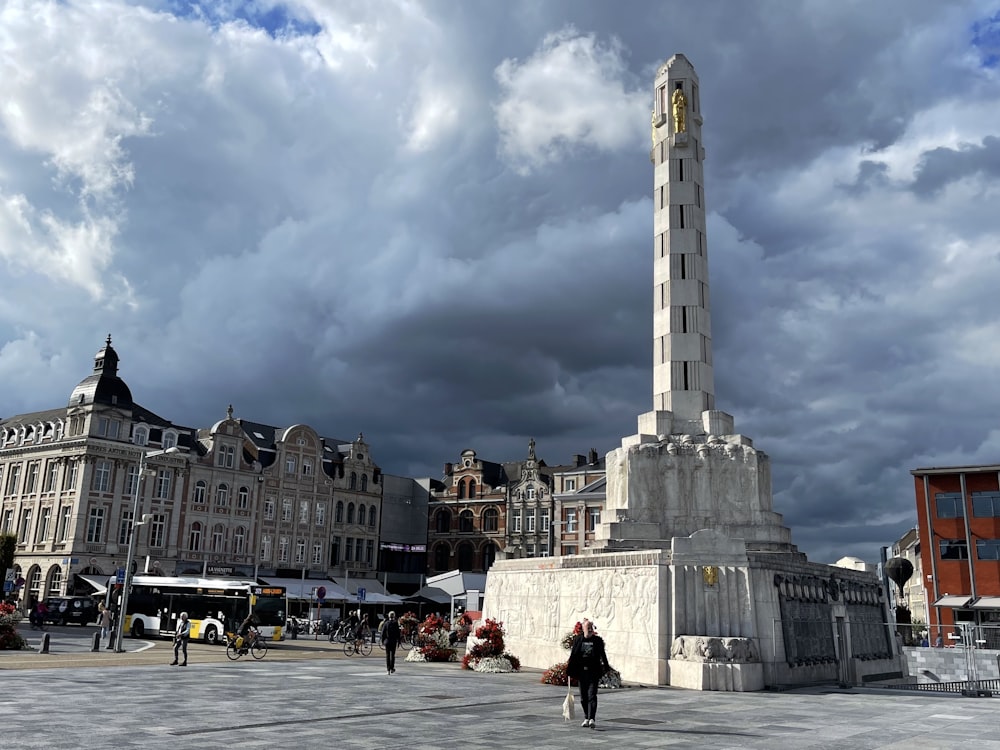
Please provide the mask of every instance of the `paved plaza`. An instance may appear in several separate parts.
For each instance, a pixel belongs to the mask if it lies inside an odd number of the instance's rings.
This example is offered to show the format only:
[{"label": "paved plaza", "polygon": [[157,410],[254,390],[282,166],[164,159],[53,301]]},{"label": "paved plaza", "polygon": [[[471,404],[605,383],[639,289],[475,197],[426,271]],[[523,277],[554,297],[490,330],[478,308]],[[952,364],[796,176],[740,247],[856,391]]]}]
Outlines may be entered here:
[{"label": "paved plaza", "polygon": [[[636,686],[600,693],[597,730],[562,721],[561,710],[565,689],[541,684],[537,670],[499,676],[462,671],[459,664],[407,663],[401,651],[395,676],[386,676],[382,652],[349,658],[329,643],[307,639],[276,644],[263,661],[228,661],[222,648],[192,643],[188,668],[171,667],[170,643],[128,640],[129,653],[89,652],[86,632],[52,631],[50,653],[0,651],[0,717],[4,748],[30,749],[227,747],[308,750],[315,748],[461,748],[465,750],[504,748],[558,749],[614,746],[620,748],[903,748],[907,749],[1000,748],[1000,699],[921,694],[873,689],[818,687],[784,692],[716,693]],[[37,645],[39,633],[27,632],[28,640]]]}]

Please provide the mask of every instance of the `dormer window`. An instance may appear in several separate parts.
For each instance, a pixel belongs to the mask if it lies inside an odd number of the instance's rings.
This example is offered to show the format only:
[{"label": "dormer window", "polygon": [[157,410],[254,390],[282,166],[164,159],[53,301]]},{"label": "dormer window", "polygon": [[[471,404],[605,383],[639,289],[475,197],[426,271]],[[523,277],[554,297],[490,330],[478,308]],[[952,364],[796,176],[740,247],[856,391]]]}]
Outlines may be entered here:
[{"label": "dormer window", "polygon": [[221,445],[217,457],[217,466],[224,468],[235,468],[235,447],[231,446]]},{"label": "dormer window", "polygon": [[133,443],[140,446],[145,446],[148,441],[148,429],[143,426],[138,426],[134,428],[133,435]]},{"label": "dormer window", "polygon": [[171,448],[176,446],[177,442],[177,436],[172,432],[164,432],[161,443],[164,450]]}]

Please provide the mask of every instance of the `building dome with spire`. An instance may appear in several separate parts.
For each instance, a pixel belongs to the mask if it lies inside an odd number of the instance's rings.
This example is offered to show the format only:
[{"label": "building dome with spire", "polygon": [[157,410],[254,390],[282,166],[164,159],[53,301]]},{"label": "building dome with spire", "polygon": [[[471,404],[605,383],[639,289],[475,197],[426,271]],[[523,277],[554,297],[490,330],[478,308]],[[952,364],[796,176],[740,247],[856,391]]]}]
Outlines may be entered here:
[{"label": "building dome with spire", "polygon": [[109,333],[104,346],[95,355],[93,372],[78,384],[72,392],[69,401],[69,407],[93,404],[113,405],[121,408],[130,409],[133,405],[131,392],[127,385],[117,374],[119,358],[111,343],[111,337]]}]

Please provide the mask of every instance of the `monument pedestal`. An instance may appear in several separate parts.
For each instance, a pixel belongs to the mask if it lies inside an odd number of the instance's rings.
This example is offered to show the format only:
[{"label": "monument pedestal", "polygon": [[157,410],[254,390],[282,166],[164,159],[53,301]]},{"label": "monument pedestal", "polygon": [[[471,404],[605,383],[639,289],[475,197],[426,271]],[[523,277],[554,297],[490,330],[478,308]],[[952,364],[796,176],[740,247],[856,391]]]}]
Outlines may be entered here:
[{"label": "monument pedestal", "polygon": [[697,690],[728,691],[742,692],[764,690],[763,664],[726,664],[670,660],[668,664],[669,682],[671,686]]}]

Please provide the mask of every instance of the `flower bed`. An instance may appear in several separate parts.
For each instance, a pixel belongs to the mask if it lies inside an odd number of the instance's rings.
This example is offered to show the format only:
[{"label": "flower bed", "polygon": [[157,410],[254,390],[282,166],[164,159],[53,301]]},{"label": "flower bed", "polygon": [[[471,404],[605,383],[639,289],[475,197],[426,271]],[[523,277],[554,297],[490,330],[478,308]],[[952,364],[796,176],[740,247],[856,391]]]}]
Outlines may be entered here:
[{"label": "flower bed", "polygon": [[421,645],[408,653],[405,661],[410,662],[428,661],[433,662],[448,662],[457,660],[456,650],[450,647],[449,632],[443,620],[435,615],[428,615],[420,625],[419,630]]},{"label": "flower bed", "polygon": [[474,638],[470,639],[470,646],[462,661],[463,668],[479,672],[500,673],[516,672],[520,670],[520,663],[516,656],[505,652],[503,624],[492,619],[487,619],[483,625],[476,629]]},{"label": "flower bed", "polygon": [[5,650],[19,650],[28,649],[29,647],[26,641],[21,635],[16,632],[16,627],[20,620],[20,616],[13,604],[4,602],[0,604],[0,649]]}]

